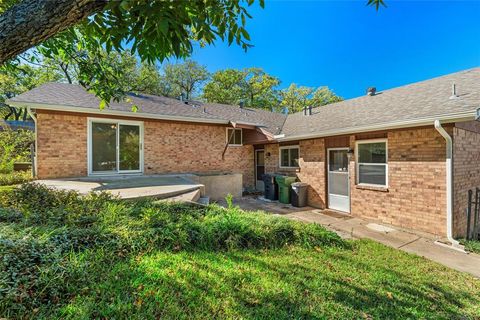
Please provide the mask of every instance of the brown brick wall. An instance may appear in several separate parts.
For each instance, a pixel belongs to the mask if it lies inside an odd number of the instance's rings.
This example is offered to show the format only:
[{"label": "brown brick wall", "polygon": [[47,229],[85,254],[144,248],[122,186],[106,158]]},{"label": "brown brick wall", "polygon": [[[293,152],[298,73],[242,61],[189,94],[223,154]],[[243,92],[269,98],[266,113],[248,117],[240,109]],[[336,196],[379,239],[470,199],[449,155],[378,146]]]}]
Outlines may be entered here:
[{"label": "brown brick wall", "polygon": [[[388,132],[388,159],[389,185],[387,190],[376,190],[362,189],[355,185],[355,164],[353,158],[350,164],[351,176],[351,206],[352,214],[377,220],[382,222],[407,228],[411,228],[435,234],[444,236],[446,231],[446,197],[445,142],[442,136],[433,128],[423,129],[400,130]],[[355,139],[351,136],[350,144],[354,147]]]},{"label": "brown brick wall", "polygon": [[[423,128],[419,129],[396,130],[359,138],[375,138],[386,136],[388,141],[389,189],[366,189],[356,186],[355,167],[355,156],[350,161],[351,209],[353,216],[359,216],[402,227],[416,229],[444,236],[446,229],[445,143],[443,138],[432,128]],[[286,172],[290,174],[296,174],[299,179],[310,184],[309,195],[309,205],[323,209],[327,204],[326,175],[326,146],[355,148],[356,137],[353,135],[346,138],[324,139],[323,138],[300,141],[300,169]],[[266,145],[266,151],[271,151],[271,156],[266,159],[266,172],[278,172],[278,144]],[[341,140],[344,145],[340,145]]]},{"label": "brown brick wall", "polygon": [[192,172],[225,172],[242,173],[244,186],[249,187],[254,186],[254,159],[253,146],[249,145],[238,147],[229,147],[225,154],[225,159],[222,159],[222,153],[224,149],[226,140],[225,127],[193,124],[187,124],[160,122],[145,122],[144,152],[145,174]]},{"label": "brown brick wall", "polygon": [[[144,166],[145,174],[179,173],[231,172],[243,173],[244,187],[250,187],[254,185],[253,147],[251,145],[239,147],[229,147],[225,154],[225,159],[222,159],[222,153],[225,147],[226,135],[224,126],[157,121],[144,121]],[[42,111],[37,113],[38,123],[38,178],[76,177],[87,175],[87,114],[55,113]]]},{"label": "brown brick wall", "polygon": [[309,140],[304,140],[299,142],[300,150],[300,155],[299,164],[301,169],[297,174],[298,179],[309,184],[308,193],[308,201],[309,205],[320,208],[325,208],[327,203],[325,199],[326,189],[326,180],[325,171],[326,162],[325,139],[313,139]]},{"label": "brown brick wall", "polygon": [[38,178],[76,177],[87,175],[87,122],[85,117],[75,115],[37,112],[37,142],[38,150],[37,154],[38,172]]},{"label": "brown brick wall", "polygon": [[474,122],[470,123],[464,123],[456,126],[453,131],[453,136],[454,146],[453,144],[454,160],[454,228],[453,232],[455,237],[465,237],[467,220],[466,217],[466,211],[468,200],[468,190],[476,187],[480,187],[480,122]]}]

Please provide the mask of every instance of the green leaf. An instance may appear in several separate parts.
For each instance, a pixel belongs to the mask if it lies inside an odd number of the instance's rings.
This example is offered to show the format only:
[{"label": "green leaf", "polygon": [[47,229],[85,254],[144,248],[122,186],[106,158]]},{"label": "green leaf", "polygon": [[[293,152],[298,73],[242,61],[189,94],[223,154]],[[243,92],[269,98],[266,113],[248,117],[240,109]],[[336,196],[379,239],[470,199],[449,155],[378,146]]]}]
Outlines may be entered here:
[{"label": "green leaf", "polygon": [[368,6],[374,6],[378,12],[380,6],[386,7],[386,5],[384,1],[385,0],[368,0],[367,5]]},{"label": "green leaf", "polygon": [[99,106],[100,110],[106,109],[104,108],[107,106],[107,102],[106,101],[102,99],[99,104]]}]

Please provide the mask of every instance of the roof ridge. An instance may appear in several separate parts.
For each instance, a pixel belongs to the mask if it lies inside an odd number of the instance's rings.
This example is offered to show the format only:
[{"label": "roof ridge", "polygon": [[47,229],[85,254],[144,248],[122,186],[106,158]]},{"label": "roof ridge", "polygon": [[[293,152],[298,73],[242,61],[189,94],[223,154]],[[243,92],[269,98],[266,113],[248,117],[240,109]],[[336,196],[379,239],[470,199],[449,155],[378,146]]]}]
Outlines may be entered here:
[{"label": "roof ridge", "polygon": [[[132,95],[136,97],[143,96],[161,98],[169,100],[176,103],[186,102],[175,98],[162,95],[158,95],[140,92],[128,91],[127,94]],[[238,109],[243,109],[238,105],[228,104],[215,102],[211,102],[197,101],[202,103],[203,105],[212,106],[216,105],[226,107]],[[86,90],[90,94],[87,89],[80,84],[74,83],[58,82],[54,81],[50,81],[42,84],[34,89],[45,85],[56,84],[64,85],[69,86],[76,86]],[[243,110],[259,112],[267,113],[268,114],[283,115],[282,113],[276,112],[261,108],[244,107]],[[191,99],[187,101],[192,101]]]},{"label": "roof ridge", "polygon": [[[446,74],[440,75],[435,77],[417,81],[409,83],[379,91],[375,94],[378,94],[400,89],[436,80],[446,77],[454,76],[460,74],[465,74],[476,70],[480,70],[480,66],[475,67]],[[341,104],[346,101],[354,101],[368,97],[366,95],[362,95],[356,97],[328,104],[319,106],[313,106],[312,105],[313,109],[327,107],[325,106],[331,107],[336,105]],[[304,111],[299,111],[292,114],[292,115],[301,113]]]}]

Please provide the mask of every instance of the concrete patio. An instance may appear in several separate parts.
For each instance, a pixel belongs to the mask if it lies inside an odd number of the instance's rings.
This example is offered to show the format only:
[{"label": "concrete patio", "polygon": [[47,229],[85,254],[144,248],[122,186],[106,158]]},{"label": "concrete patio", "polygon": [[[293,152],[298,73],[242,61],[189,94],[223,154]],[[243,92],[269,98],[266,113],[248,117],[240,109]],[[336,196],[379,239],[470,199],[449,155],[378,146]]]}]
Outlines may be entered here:
[{"label": "concrete patio", "polygon": [[[275,214],[284,216],[290,219],[310,223],[318,223],[335,232],[344,238],[353,238],[357,239],[368,238],[394,248],[418,255],[439,263],[456,270],[469,273],[480,279],[480,255],[471,253],[467,254],[435,243],[438,239],[433,235],[412,230],[407,230],[384,224],[377,223],[337,212],[329,210],[322,210],[309,207],[300,208],[296,208],[290,205],[285,205],[278,202],[270,202],[258,197],[249,196],[240,198],[234,200],[234,204],[245,210],[261,210]],[[220,201],[219,205],[225,205],[225,201]]]},{"label": "concrete patio", "polygon": [[69,179],[57,179],[37,180],[36,182],[56,189],[65,190],[73,190],[82,194],[86,194],[93,191],[105,191],[124,199],[132,199],[148,197],[153,197],[159,199],[166,199],[171,198],[178,201],[197,201],[204,193],[204,186],[190,179],[189,175],[153,175],[149,176],[135,176],[103,177],[85,177]]}]

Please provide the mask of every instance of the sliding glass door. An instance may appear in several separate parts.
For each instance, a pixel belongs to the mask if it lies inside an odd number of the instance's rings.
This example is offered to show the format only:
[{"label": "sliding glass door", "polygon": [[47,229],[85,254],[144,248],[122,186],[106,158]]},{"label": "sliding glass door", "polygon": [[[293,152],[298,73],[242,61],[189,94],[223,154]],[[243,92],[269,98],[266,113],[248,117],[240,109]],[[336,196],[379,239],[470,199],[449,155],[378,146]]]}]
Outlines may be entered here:
[{"label": "sliding glass door", "polygon": [[117,122],[101,120],[90,120],[89,125],[89,173],[94,174],[129,173],[142,172],[142,124],[131,122]]},{"label": "sliding glass door", "polygon": [[140,139],[140,125],[127,125],[119,124],[119,165],[119,171],[140,171],[140,148],[141,144]]}]

